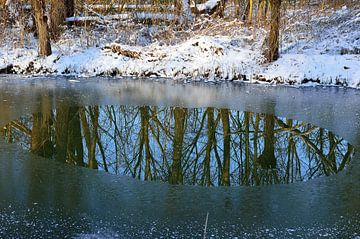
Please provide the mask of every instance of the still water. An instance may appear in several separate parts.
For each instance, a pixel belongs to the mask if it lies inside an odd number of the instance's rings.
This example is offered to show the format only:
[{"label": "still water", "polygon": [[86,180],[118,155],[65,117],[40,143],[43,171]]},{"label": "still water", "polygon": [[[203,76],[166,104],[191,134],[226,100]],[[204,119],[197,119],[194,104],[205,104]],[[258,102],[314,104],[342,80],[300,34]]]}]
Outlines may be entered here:
[{"label": "still water", "polygon": [[25,78],[0,76],[0,238],[356,238],[360,237],[360,159],[358,153],[360,146],[360,91],[348,89],[312,87],[306,88],[273,87],[227,83],[215,85],[203,84],[181,84],[164,80],[85,78]]},{"label": "still water", "polygon": [[41,97],[42,111],[21,117],[3,126],[0,132],[7,142],[20,144],[26,149],[37,155],[70,164],[128,176],[147,181],[162,181],[174,184],[183,184],[209,186],[254,185],[277,184],[304,181],[324,175],[329,176],[345,169],[349,163],[355,148],[342,138],[325,129],[300,121],[278,117],[272,114],[266,114],[214,108],[196,108],[112,105],[102,106],[75,106],[71,103],[63,101],[57,105],[55,109],[49,107],[49,98]]}]

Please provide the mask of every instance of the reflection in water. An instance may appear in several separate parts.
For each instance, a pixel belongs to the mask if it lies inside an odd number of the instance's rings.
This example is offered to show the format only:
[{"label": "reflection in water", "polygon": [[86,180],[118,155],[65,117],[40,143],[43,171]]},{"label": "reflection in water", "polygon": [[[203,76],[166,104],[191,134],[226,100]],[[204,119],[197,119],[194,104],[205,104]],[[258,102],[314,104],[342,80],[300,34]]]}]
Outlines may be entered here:
[{"label": "reflection in water", "polygon": [[280,118],[273,115],[211,108],[186,109],[177,107],[129,106],[95,106],[81,107],[70,105],[64,102],[57,105],[57,109],[51,109],[44,99],[42,103],[40,112],[12,121],[0,130],[7,141],[19,143],[37,155],[84,167],[103,170],[110,173],[127,175],[143,180],[156,180],[165,181],[175,184],[185,184],[209,186],[222,185],[256,185],[285,183],[303,181],[323,175],[331,175],[343,170],[349,162],[354,150],[351,145],[327,130],[305,123],[289,119]]}]

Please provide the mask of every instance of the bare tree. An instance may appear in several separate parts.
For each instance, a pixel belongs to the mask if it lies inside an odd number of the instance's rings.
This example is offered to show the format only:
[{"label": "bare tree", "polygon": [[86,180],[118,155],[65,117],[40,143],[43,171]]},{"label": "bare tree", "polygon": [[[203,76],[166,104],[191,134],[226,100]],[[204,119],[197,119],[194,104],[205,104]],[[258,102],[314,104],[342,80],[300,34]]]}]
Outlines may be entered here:
[{"label": "bare tree", "polygon": [[49,99],[47,96],[44,96],[39,99],[40,103],[40,107],[39,112],[33,114],[33,126],[31,132],[31,152],[38,155],[45,157],[52,157],[54,150],[51,134],[52,117]]},{"label": "bare tree", "polygon": [[184,21],[185,23],[192,20],[192,14],[190,6],[190,0],[176,0],[176,4],[175,5],[179,12],[181,17],[181,21]]},{"label": "bare tree", "polygon": [[269,38],[269,42],[267,56],[268,61],[271,62],[277,60],[279,57],[279,34],[280,20],[281,0],[270,0],[271,14],[270,31]]},{"label": "bare tree", "polygon": [[183,151],[182,153],[183,148],[183,144],[185,132],[185,123],[187,110],[183,108],[176,107],[175,109],[174,107],[174,130],[173,151],[173,160],[171,168],[171,172],[169,182],[172,184],[183,184],[182,162]]},{"label": "bare tree", "polygon": [[47,22],[47,17],[45,11],[45,1],[43,0],[31,0],[32,7],[34,10],[35,20],[38,34],[39,56],[48,56],[52,54],[49,36]]},{"label": "bare tree", "polygon": [[222,185],[225,186],[230,186],[230,155],[231,157],[230,148],[231,141],[230,134],[230,126],[229,119],[230,111],[227,109],[221,109],[220,113],[223,126],[223,158],[222,179]]},{"label": "bare tree", "polygon": [[74,15],[74,0],[51,0],[50,19],[50,26],[51,34],[52,38],[56,40],[60,35],[61,31],[60,26],[65,23],[66,18]]}]

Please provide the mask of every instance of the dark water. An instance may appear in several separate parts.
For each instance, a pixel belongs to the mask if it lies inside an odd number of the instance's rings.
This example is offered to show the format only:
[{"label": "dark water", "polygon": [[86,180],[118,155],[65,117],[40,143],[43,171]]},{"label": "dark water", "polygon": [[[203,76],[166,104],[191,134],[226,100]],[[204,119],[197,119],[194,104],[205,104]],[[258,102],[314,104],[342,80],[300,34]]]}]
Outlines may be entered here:
[{"label": "dark water", "polygon": [[342,138],[325,129],[304,122],[278,117],[271,114],[266,114],[214,108],[196,108],[112,105],[106,106],[75,106],[67,101],[60,102],[55,108],[51,108],[47,97],[41,97],[42,111],[31,114],[12,121],[2,128],[1,133],[7,142],[20,144],[26,149],[37,155],[73,165],[106,171],[115,174],[125,175],[148,181],[161,181],[173,184],[183,184],[209,186],[254,185],[278,184],[304,181],[324,175],[329,176],[345,169],[349,164],[355,148]]},{"label": "dark water", "polygon": [[[172,82],[132,79],[24,78],[0,76],[0,123],[3,135],[0,139],[0,238],[205,238],[292,238],[360,238],[360,159],[358,153],[360,146],[360,91],[337,88],[297,88],[231,84],[208,85],[198,84],[176,84]],[[209,185],[230,185],[235,187],[205,187]],[[241,185],[264,185],[253,188]]]}]

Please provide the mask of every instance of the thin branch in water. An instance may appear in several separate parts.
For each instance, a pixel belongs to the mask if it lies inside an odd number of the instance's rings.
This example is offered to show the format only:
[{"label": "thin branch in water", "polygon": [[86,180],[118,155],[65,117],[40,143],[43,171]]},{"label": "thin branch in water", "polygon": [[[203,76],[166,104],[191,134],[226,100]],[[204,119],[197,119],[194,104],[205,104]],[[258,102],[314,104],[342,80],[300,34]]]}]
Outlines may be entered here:
[{"label": "thin branch in water", "polygon": [[203,238],[205,239],[206,238],[207,228],[209,213],[208,211],[207,213],[204,227],[204,237]]}]

